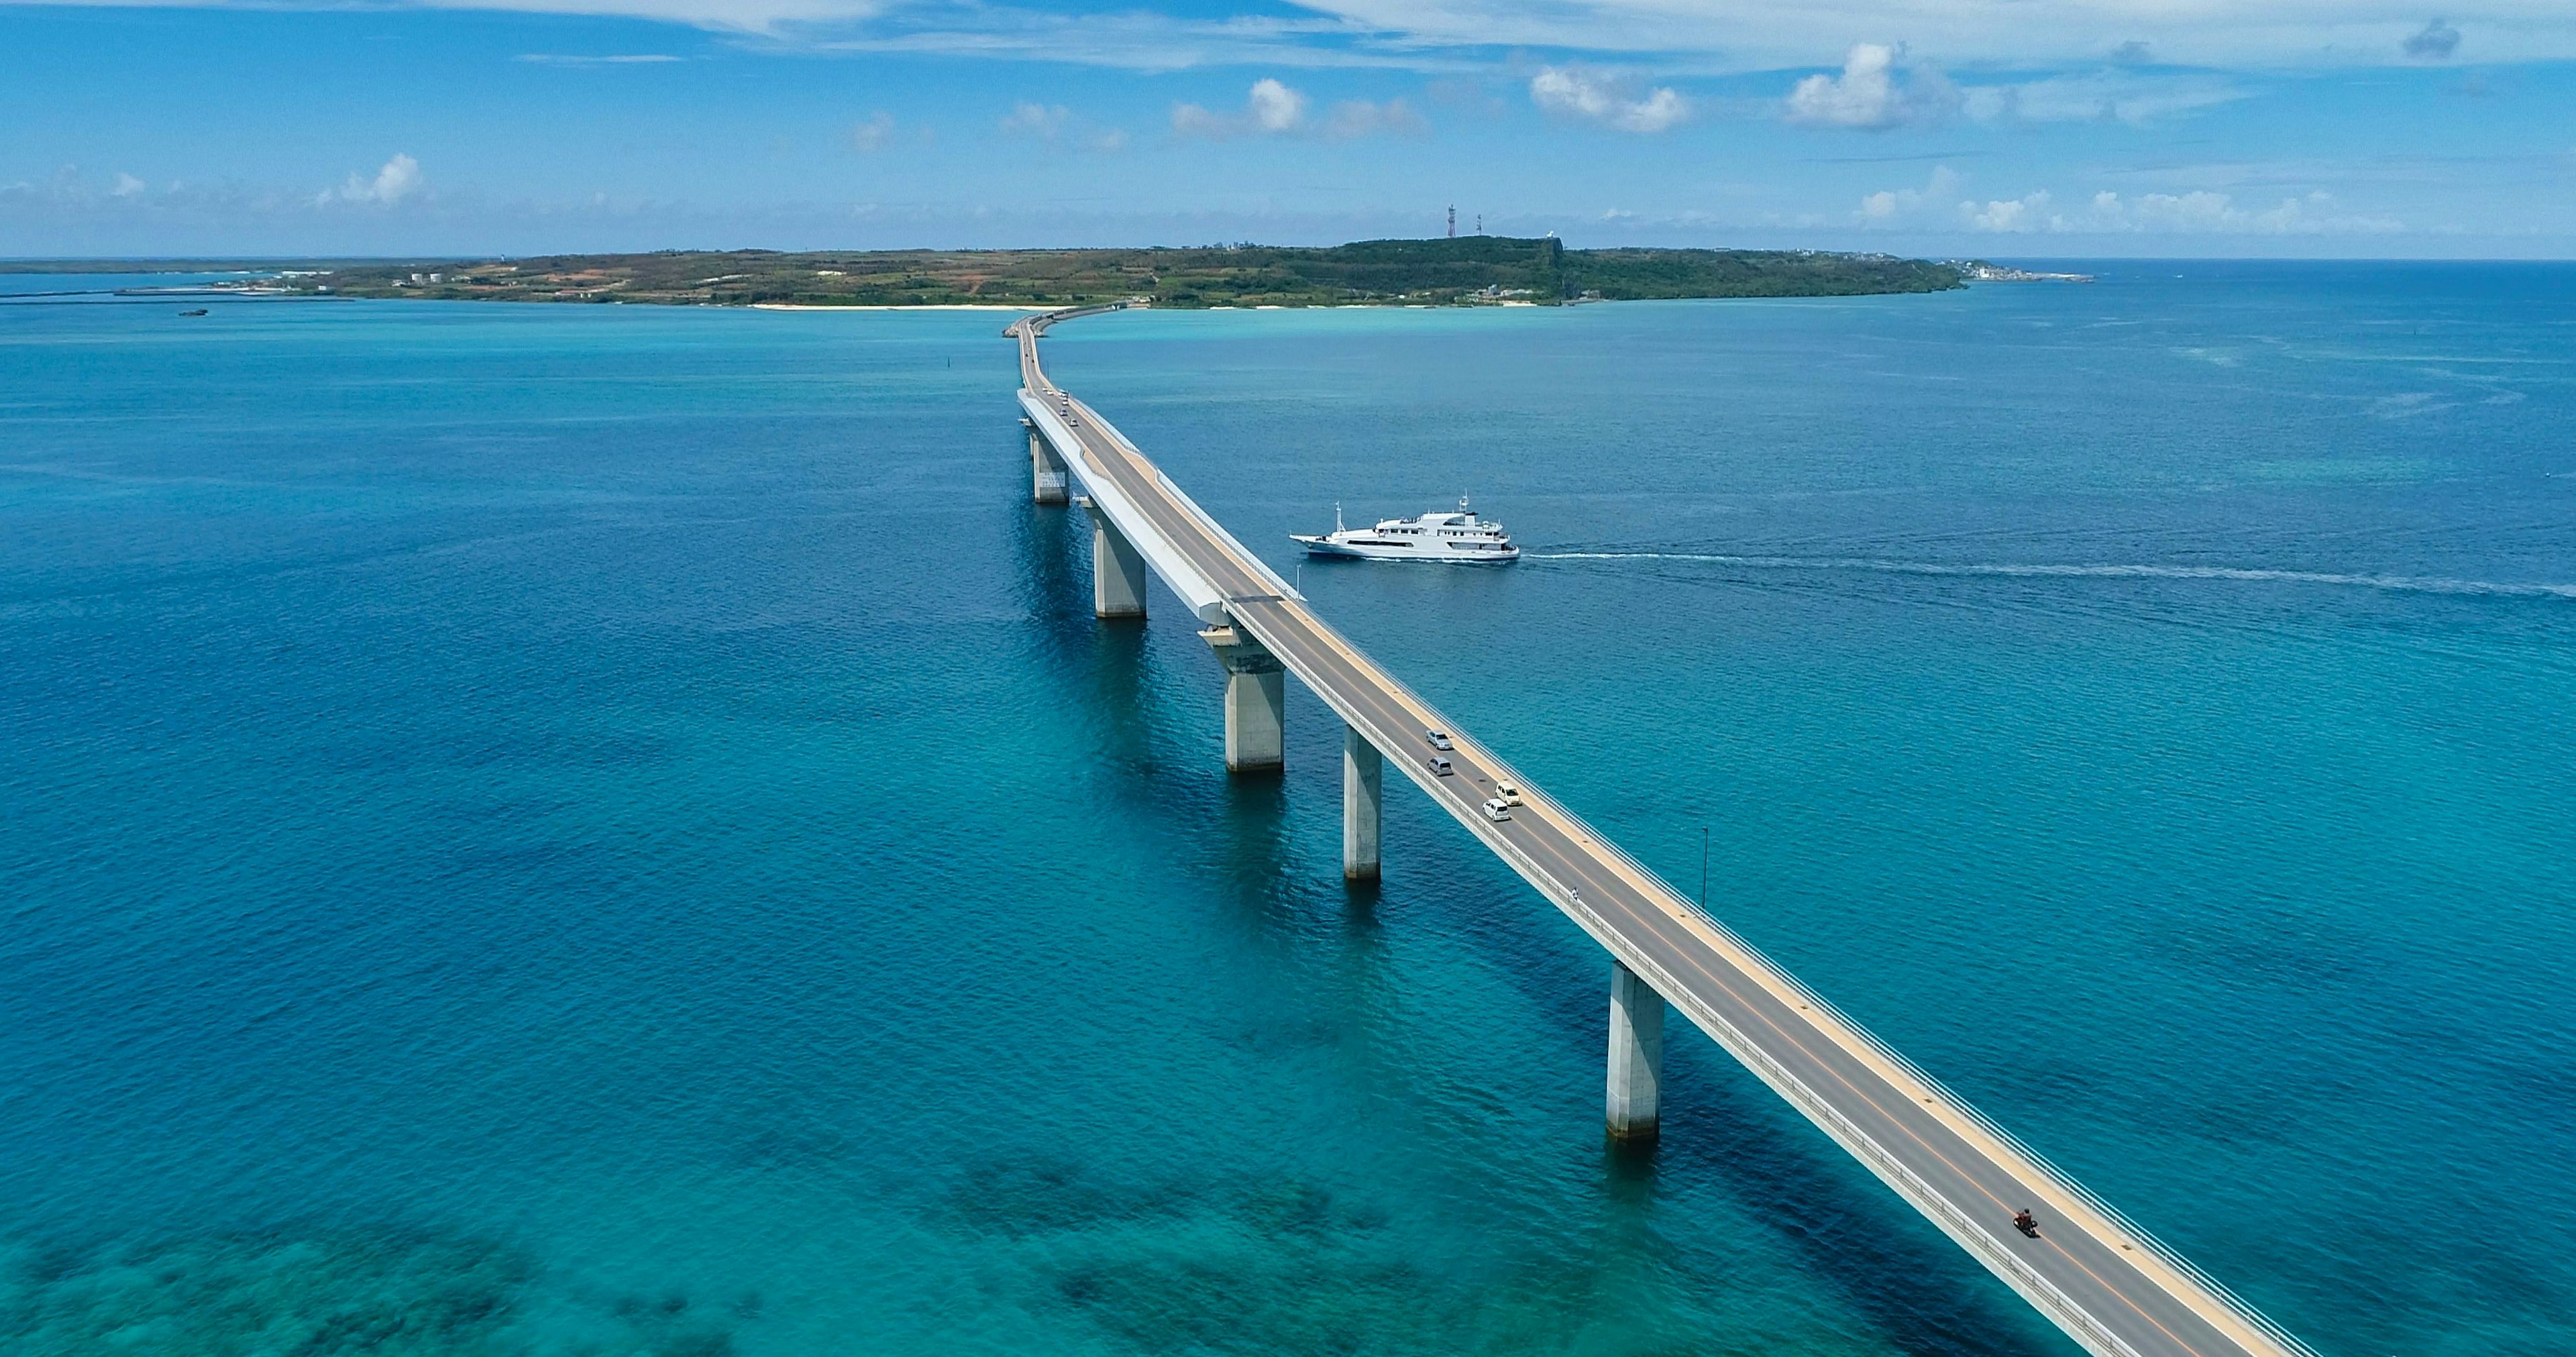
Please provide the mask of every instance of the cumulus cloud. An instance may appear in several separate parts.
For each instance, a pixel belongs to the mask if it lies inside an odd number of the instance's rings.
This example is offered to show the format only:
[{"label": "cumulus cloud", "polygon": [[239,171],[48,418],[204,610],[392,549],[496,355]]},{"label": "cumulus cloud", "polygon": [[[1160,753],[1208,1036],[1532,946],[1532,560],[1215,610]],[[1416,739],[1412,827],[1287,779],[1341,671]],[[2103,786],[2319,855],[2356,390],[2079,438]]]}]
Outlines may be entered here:
[{"label": "cumulus cloud", "polygon": [[326,205],[335,202],[390,206],[420,193],[425,188],[425,178],[417,161],[409,154],[396,154],[383,165],[371,181],[353,172],[339,188],[325,191],[317,197],[317,203]]},{"label": "cumulus cloud", "polygon": [[2461,40],[2460,31],[2439,18],[2429,20],[2424,28],[2405,39],[2400,47],[2409,58],[2427,61],[2442,61],[2453,55]]},{"label": "cumulus cloud", "polygon": [[111,196],[122,199],[137,198],[146,192],[146,186],[143,181],[129,173],[120,172],[117,176],[114,184],[110,191]]},{"label": "cumulus cloud", "polygon": [[1011,113],[1001,120],[1000,127],[1005,133],[1031,137],[1043,141],[1055,141],[1062,133],[1070,118],[1069,110],[1063,105],[1044,105],[1032,102],[1022,102],[1015,105]]},{"label": "cumulus cloud", "polygon": [[1973,202],[1962,202],[1958,209],[1973,229],[1992,232],[2015,232],[2039,229],[2047,220],[2044,215],[2052,196],[2044,189],[2018,199],[1990,201],[1980,205]]},{"label": "cumulus cloud", "polygon": [[1242,130],[1236,120],[1226,115],[1215,113],[1196,103],[1180,103],[1173,107],[1170,117],[1171,128],[1177,136],[1221,139],[1235,135]]},{"label": "cumulus cloud", "polygon": [[2112,191],[2098,192],[2080,208],[2062,212],[2052,210],[2052,195],[2043,189],[2016,199],[1958,203],[1957,217],[1972,230],[2005,233],[2111,233],[2227,235],[2318,235],[2387,234],[2405,229],[2394,219],[2338,213],[2333,196],[2322,191],[2282,199],[2272,206],[2240,207],[2229,193],[2201,190],[2179,194],[2151,193],[2127,199]]},{"label": "cumulus cloud", "polygon": [[1960,184],[1960,177],[1946,166],[1936,166],[1922,189],[1904,188],[1875,192],[1863,197],[1856,217],[1863,226],[1891,225],[1917,215],[1929,205],[1938,204],[1946,205],[1954,199]]},{"label": "cumulus cloud", "polygon": [[890,143],[895,133],[897,123],[889,113],[879,111],[868,118],[852,125],[846,135],[852,149],[863,154],[874,153]]},{"label": "cumulus cloud", "polygon": [[1005,135],[1026,138],[1051,145],[1070,144],[1084,150],[1106,152],[1123,149],[1128,142],[1128,134],[1120,129],[1095,127],[1077,117],[1065,106],[1020,101],[997,125]]},{"label": "cumulus cloud", "polygon": [[1374,135],[1420,135],[1429,132],[1429,123],[1401,98],[1380,103],[1358,100],[1341,101],[1333,106],[1322,124],[1324,135],[1336,139],[1354,139]]},{"label": "cumulus cloud", "polygon": [[1626,132],[1659,133],[1685,120],[1692,110],[1687,100],[1671,87],[1656,87],[1638,96],[1623,79],[1580,67],[1544,67],[1529,82],[1532,102],[1547,112],[1594,121]]},{"label": "cumulus cloud", "polygon": [[1194,103],[1175,104],[1170,115],[1175,135],[1216,140],[1242,136],[1280,136],[1320,134],[1337,140],[1383,134],[1412,135],[1429,131],[1429,124],[1401,98],[1378,103],[1361,99],[1336,102],[1320,121],[1311,117],[1312,100],[1304,93],[1273,78],[1264,78],[1251,85],[1243,109],[1233,113],[1216,112]]},{"label": "cumulus cloud", "polygon": [[1292,131],[1303,124],[1309,101],[1307,96],[1272,78],[1263,78],[1252,85],[1247,102],[1247,114],[1253,127],[1260,132],[1273,133]]},{"label": "cumulus cloud", "polygon": [[2205,191],[2182,194],[2146,194],[2125,202],[2113,193],[2096,194],[2089,215],[2113,229],[2183,233],[2316,234],[2384,234],[2404,230],[2402,222],[2383,217],[2359,216],[2337,212],[2334,196],[2320,190],[2282,200],[2269,208],[2240,208],[2229,194]]},{"label": "cumulus cloud", "polygon": [[2332,195],[2318,190],[2266,206],[2242,206],[2228,193],[2211,190],[2144,194],[2129,198],[2104,190],[2074,205],[2063,205],[2045,188],[2008,198],[1971,198],[1962,192],[1964,180],[1945,166],[1936,168],[1922,187],[1881,190],[1862,197],[1852,219],[1865,228],[1958,229],[1997,234],[2377,235],[2402,231],[2403,224],[2392,219],[2342,212]]},{"label": "cumulus cloud", "polygon": [[1236,114],[1217,113],[1195,103],[1175,104],[1171,114],[1172,131],[1181,136],[1220,139],[1243,135],[1277,135],[1305,130],[1309,97],[1274,78],[1264,78],[1251,85],[1244,108]]},{"label": "cumulus cloud", "polygon": [[1959,93],[1937,71],[1915,69],[1908,80],[1899,81],[1896,65],[1900,49],[1881,44],[1861,43],[1850,48],[1839,75],[1811,75],[1799,81],[1786,100],[1784,117],[1792,124],[1874,130],[1921,122],[1936,121],[1959,106]]}]

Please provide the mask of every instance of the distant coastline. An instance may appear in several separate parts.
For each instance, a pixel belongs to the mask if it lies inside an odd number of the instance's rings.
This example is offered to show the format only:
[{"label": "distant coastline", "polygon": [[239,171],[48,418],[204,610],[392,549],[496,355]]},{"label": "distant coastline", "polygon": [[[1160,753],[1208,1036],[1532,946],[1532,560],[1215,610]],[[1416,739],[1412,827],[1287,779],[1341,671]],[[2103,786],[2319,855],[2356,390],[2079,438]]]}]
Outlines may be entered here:
[{"label": "distant coastline", "polygon": [[2094,275],[2075,273],[2032,271],[1980,261],[1946,261],[1961,270],[1963,278],[1972,282],[2054,282],[2091,283],[2096,281]]},{"label": "distant coastline", "polygon": [[[1332,247],[1221,246],[1059,250],[818,252],[673,252],[423,261],[221,261],[228,269],[258,272],[217,288],[274,295],[761,307],[769,309],[952,308],[1042,309],[1141,298],[1162,309],[1363,306],[1542,306],[1616,300],[1879,295],[1947,291],[1967,284],[1967,265],[1877,254],[1660,248],[1568,249],[1558,239],[1481,236],[1367,241]],[[89,263],[99,272],[173,268],[165,262]],[[64,262],[48,261],[23,271],[69,272]],[[192,271],[221,271],[209,260]]]},{"label": "distant coastline", "polygon": [[1038,310],[1035,306],[1001,303],[942,303],[908,304],[853,303],[849,304],[755,302],[742,304],[747,309],[774,311],[820,312],[908,310],[1006,312],[1017,314]]}]

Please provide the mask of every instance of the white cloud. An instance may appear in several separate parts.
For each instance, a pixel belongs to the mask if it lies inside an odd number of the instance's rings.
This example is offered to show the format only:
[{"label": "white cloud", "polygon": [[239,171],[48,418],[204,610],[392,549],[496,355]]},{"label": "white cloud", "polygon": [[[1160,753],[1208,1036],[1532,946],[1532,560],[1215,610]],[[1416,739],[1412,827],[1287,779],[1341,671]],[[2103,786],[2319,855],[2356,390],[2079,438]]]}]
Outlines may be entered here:
[{"label": "white cloud", "polygon": [[1187,19],[1142,10],[1068,15],[993,4],[969,7],[932,5],[902,12],[859,31],[828,34],[800,28],[788,37],[798,48],[835,52],[932,55],[1086,65],[1154,72],[1263,64],[1306,69],[1351,68],[1465,73],[1490,71],[1490,58],[1400,43],[1400,35],[1356,21],[1311,15]]},{"label": "white cloud", "polygon": [[851,148],[862,154],[873,153],[884,148],[893,138],[896,128],[895,119],[888,113],[879,111],[867,119],[852,125],[846,135]]},{"label": "white cloud", "polygon": [[1671,87],[1656,87],[1641,97],[1632,97],[1627,81],[1577,66],[1543,67],[1529,82],[1532,102],[1548,112],[1591,120],[1621,130],[1640,133],[1662,132],[1686,119],[1692,111],[1687,100]]},{"label": "white cloud", "polygon": [[1180,137],[1202,137],[1210,139],[1221,139],[1235,134],[1237,130],[1233,120],[1195,103],[1181,103],[1174,105],[1169,117],[1173,132]]},{"label": "white cloud", "polygon": [[1124,149],[1129,136],[1123,129],[1095,127],[1075,116],[1066,106],[1023,101],[1017,104],[997,125],[1005,135],[1028,138],[1051,145],[1069,144],[1088,151],[1111,152]]},{"label": "white cloud", "polygon": [[[2154,3],[2150,0],[1940,0],[1842,0],[1830,5],[1790,5],[1739,0],[1306,0],[1293,12],[1200,19],[1141,10],[1066,13],[1007,3],[897,3],[893,0],[384,0],[388,5],[635,17],[773,38],[785,46],[914,51],[1164,70],[1259,62],[1282,66],[1365,65],[1451,70],[1492,65],[1486,53],[1517,46],[1614,55],[1691,54],[1697,69],[1742,72],[1807,67],[1860,33],[1898,34],[1952,68],[1983,64],[2028,68],[2097,62],[2112,42],[2175,65],[2245,68],[2372,66],[2429,58],[2409,51],[2410,38],[2440,41],[2454,26],[2360,0],[2248,0]],[[2475,0],[2448,18],[2473,25],[2480,52],[2519,62],[2576,58],[2576,11],[2563,0]],[[346,0],[152,0],[208,8],[344,8]],[[130,5],[136,0],[63,0],[68,3]]]},{"label": "white cloud", "polygon": [[2097,192],[2083,207],[2066,212],[2052,211],[2052,194],[2043,189],[2015,199],[1957,203],[1958,220],[1981,232],[2019,233],[2284,236],[2388,234],[2405,230],[2395,219],[2337,213],[2333,196],[2322,191],[2282,199],[2270,207],[2240,207],[2229,193],[2200,189],[2179,194],[2151,193],[2127,199],[2112,191]]},{"label": "white cloud", "polygon": [[1069,110],[1061,105],[1046,105],[1030,102],[1022,102],[1015,105],[1012,112],[1001,120],[1000,127],[1006,133],[1029,136],[1044,141],[1054,141],[1061,135],[1070,117]]},{"label": "white cloud", "polygon": [[2096,192],[2078,205],[2061,207],[2053,193],[2043,187],[2013,198],[1970,198],[1962,192],[1965,180],[1945,166],[1935,168],[1922,187],[1879,190],[1861,197],[1851,219],[1864,228],[1926,230],[1962,229],[1994,234],[2191,235],[2376,235],[2404,230],[2397,220],[2338,212],[2334,197],[2320,190],[2284,199],[2268,207],[2242,207],[2227,193],[2203,188],[2179,193],[2150,193],[2127,198],[2110,191]]},{"label": "white cloud", "polygon": [[1351,99],[1335,104],[1320,121],[1311,117],[1312,100],[1304,93],[1271,77],[1254,82],[1240,113],[1219,113],[1194,103],[1176,104],[1171,111],[1171,127],[1178,136],[1219,139],[1243,136],[1321,135],[1342,140],[1380,134],[1414,135],[1429,131],[1428,123],[1401,98],[1381,103]]},{"label": "white cloud", "polygon": [[1333,106],[1323,123],[1322,130],[1327,137],[1347,140],[1378,134],[1401,135],[1423,135],[1430,130],[1428,122],[1401,98],[1378,104],[1363,100],[1341,101]]},{"label": "white cloud", "polygon": [[1957,192],[1961,178],[1946,166],[1936,166],[1922,189],[1902,188],[1876,192],[1863,196],[1856,218],[1865,226],[1895,225],[1919,215],[1928,207],[1949,204]]},{"label": "white cloud", "polygon": [[[1556,48],[1574,52],[1708,54],[1707,68],[1741,71],[1794,69],[1846,48],[1856,34],[1902,35],[1912,48],[1951,69],[1974,65],[2029,68],[2101,62],[2106,51],[2153,52],[2158,62],[2178,66],[2254,69],[2288,66],[2340,68],[2394,64],[2409,59],[2400,44],[2422,24],[2421,13],[2400,23],[2388,5],[2357,0],[2244,0],[2159,3],[2154,0],[1938,0],[1844,0],[1822,5],[1755,3],[1751,0],[1304,0],[1306,7],[1392,37],[1417,51],[1439,46]],[[2576,12],[2562,0],[2472,0],[2474,8],[2451,19],[2473,22],[2481,54],[2508,52],[2518,62],[2576,57]]]},{"label": "white cloud", "polygon": [[1850,48],[1839,76],[1811,75],[1799,81],[1786,100],[1784,115],[1789,122],[1818,126],[1881,130],[1907,123],[1935,121],[1959,106],[1959,93],[1936,70],[1914,69],[1911,80],[1900,82],[1895,71],[1899,48],[1862,42]]},{"label": "white cloud", "polygon": [[1960,211],[1974,229],[1993,232],[2018,232],[2039,229],[2045,224],[2044,215],[2052,196],[2043,189],[2019,199],[1990,201],[1981,206],[1971,202],[1960,203]]},{"label": "white cloud", "polygon": [[2090,216],[2110,229],[2173,233],[2230,233],[2276,235],[2340,234],[2384,234],[2404,230],[2403,224],[2393,219],[2335,213],[2335,198],[2321,190],[2283,199],[2270,208],[2240,209],[2229,194],[2199,190],[2178,195],[2151,193],[2124,202],[2117,194],[2105,192],[2095,195]]},{"label": "white cloud", "polygon": [[425,185],[424,176],[417,161],[408,154],[396,154],[383,165],[371,181],[353,172],[340,188],[324,191],[316,200],[318,204],[326,205],[334,202],[361,203],[389,206],[420,193]]},{"label": "white cloud", "polygon": [[1247,103],[1247,112],[1253,129],[1267,133],[1277,133],[1295,130],[1303,124],[1309,101],[1305,95],[1272,78],[1262,78],[1251,87]]},{"label": "white cloud", "polygon": [[1980,122],[2119,122],[2138,125],[2245,98],[2247,92],[2230,81],[2206,75],[2145,75],[2119,70],[2107,70],[2086,74],[2072,74],[2013,84],[1965,87],[1959,91],[1963,113]]},{"label": "white cloud", "polygon": [[114,197],[122,199],[140,197],[147,189],[143,181],[128,173],[120,172],[110,193]]}]

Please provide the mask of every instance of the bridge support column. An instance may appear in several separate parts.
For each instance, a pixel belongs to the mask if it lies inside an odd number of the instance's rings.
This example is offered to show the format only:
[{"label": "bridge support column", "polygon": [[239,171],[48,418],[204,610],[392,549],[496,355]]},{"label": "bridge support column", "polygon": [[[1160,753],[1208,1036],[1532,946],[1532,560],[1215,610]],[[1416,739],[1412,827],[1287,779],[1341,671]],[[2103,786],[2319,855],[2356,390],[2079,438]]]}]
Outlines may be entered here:
[{"label": "bridge support column", "polygon": [[1093,572],[1096,616],[1102,619],[1145,617],[1146,566],[1139,552],[1096,505],[1086,498],[1080,502],[1093,524]]},{"label": "bridge support column", "polygon": [[1225,750],[1228,772],[1276,772],[1283,767],[1284,737],[1284,675],[1282,665],[1254,637],[1230,624],[1204,630],[1200,633],[1227,670],[1225,705]]},{"label": "bridge support column", "polygon": [[1021,422],[1026,430],[1032,467],[1034,503],[1042,505],[1062,505],[1068,501],[1068,474],[1066,466],[1033,421],[1024,418]]},{"label": "bridge support column", "polygon": [[1345,879],[1354,882],[1375,881],[1380,877],[1381,807],[1383,760],[1380,751],[1355,729],[1346,724],[1343,768],[1344,810],[1343,842]]},{"label": "bridge support column", "polygon": [[1614,960],[1609,1013],[1608,1066],[1606,1115],[1608,1136],[1615,1142],[1639,1144],[1654,1142],[1659,1132],[1659,1087],[1665,1001],[1654,989],[1623,964]]}]

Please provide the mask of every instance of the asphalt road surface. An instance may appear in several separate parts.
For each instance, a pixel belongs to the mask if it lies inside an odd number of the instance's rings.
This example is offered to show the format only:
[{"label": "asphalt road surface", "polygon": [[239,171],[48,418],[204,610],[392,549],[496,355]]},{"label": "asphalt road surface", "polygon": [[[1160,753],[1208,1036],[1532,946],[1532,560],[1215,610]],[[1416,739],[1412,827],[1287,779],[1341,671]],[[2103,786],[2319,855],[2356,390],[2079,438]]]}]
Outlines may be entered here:
[{"label": "asphalt road surface", "polygon": [[[1112,483],[1149,521],[1118,525],[1131,536],[1156,533],[1225,597],[1227,613],[1384,755],[1634,972],[2079,1343],[2104,1357],[2282,1357],[2307,1350],[2111,1212],[1630,859],[1353,647],[1170,493],[1156,468],[1092,412],[1051,385],[1038,364],[1037,337],[1057,316],[1017,324],[1024,386],[1049,410],[1073,414],[1045,431],[1084,486]],[[1498,824],[1480,811],[1498,780],[1516,784],[1524,803]],[[1450,734],[1452,776],[1433,774],[1426,729]],[[2038,1219],[2035,1238],[2012,1224],[2022,1208]]]}]

